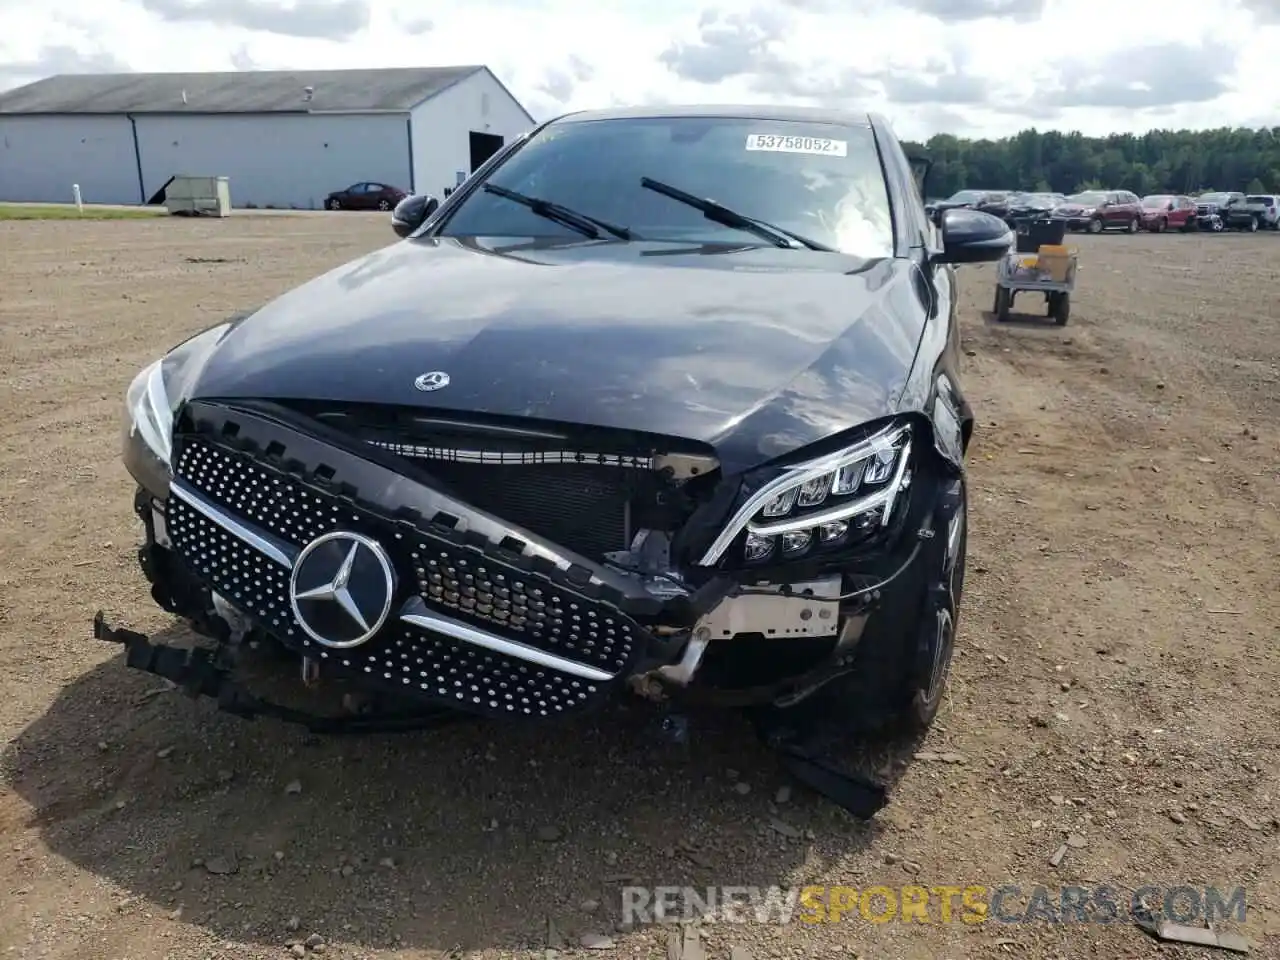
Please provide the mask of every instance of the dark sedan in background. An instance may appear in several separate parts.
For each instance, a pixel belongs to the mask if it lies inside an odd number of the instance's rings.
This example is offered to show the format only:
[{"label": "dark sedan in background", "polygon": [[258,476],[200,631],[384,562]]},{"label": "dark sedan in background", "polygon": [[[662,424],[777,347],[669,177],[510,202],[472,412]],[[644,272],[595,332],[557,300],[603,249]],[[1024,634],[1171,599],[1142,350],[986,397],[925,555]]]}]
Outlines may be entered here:
[{"label": "dark sedan in background", "polygon": [[962,190],[946,199],[930,205],[935,212],[950,209],[972,209],[1002,217],[1004,216],[1011,193],[1007,191],[977,190]]},{"label": "dark sedan in background", "polygon": [[1007,202],[1004,217],[1010,223],[1024,219],[1032,219],[1053,213],[1067,199],[1062,194],[1047,192],[1012,193]]},{"label": "dark sedan in background", "polygon": [[398,187],[379,182],[359,182],[328,195],[325,202],[325,207],[330,210],[377,210],[390,211],[402,200],[408,196],[408,192]]}]

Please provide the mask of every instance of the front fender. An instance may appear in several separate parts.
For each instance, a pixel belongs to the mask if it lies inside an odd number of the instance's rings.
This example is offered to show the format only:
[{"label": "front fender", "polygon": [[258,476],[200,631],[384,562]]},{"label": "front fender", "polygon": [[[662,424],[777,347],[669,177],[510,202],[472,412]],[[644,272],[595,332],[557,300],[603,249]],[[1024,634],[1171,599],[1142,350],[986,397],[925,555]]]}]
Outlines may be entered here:
[{"label": "front fender", "polygon": [[964,469],[963,460],[973,422],[968,414],[967,406],[951,378],[946,372],[939,372],[935,379],[930,413],[935,449],[943,458],[960,472]]}]

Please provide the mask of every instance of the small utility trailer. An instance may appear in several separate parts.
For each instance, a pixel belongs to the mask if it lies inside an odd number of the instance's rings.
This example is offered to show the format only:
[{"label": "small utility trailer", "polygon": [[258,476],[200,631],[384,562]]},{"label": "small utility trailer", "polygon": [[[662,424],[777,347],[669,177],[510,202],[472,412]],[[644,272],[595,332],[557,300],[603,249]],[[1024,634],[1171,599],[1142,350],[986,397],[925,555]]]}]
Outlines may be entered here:
[{"label": "small utility trailer", "polygon": [[1051,216],[1017,223],[1016,252],[1009,252],[998,264],[993,312],[998,321],[1007,321],[1018,293],[1036,293],[1044,296],[1048,314],[1060,327],[1068,322],[1070,311],[1070,297],[1075,285],[1078,257],[1077,251],[1061,245],[1066,233],[1066,222]]},{"label": "small utility trailer", "polygon": [[1051,272],[1040,265],[1045,258],[1044,254],[1010,253],[999,262],[993,311],[999,322],[1007,321],[1018,293],[1038,293],[1044,296],[1047,307],[1047,315],[1060,326],[1067,324],[1070,313],[1070,296],[1074,289],[1078,258],[1077,252],[1073,250],[1065,254],[1065,269]]}]

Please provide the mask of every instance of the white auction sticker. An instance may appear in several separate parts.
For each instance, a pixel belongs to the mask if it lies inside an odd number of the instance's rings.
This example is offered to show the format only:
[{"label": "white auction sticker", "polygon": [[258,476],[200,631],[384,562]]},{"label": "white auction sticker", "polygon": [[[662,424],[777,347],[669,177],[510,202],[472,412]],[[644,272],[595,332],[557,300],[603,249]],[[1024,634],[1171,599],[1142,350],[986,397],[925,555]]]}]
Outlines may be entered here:
[{"label": "white auction sticker", "polygon": [[789,135],[751,134],[746,137],[745,150],[750,151],[765,151],[809,154],[842,157],[847,156],[847,141],[822,138]]}]

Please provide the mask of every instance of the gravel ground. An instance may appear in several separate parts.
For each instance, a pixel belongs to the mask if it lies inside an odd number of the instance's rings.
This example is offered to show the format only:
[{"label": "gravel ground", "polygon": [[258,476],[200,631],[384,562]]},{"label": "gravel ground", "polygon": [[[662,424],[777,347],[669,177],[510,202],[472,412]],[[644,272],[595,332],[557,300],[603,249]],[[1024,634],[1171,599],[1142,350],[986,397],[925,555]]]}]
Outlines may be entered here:
[{"label": "gravel ground", "polygon": [[[925,743],[873,746],[870,754],[895,783],[890,806],[866,826],[799,789],[788,798],[775,763],[734,719],[696,717],[687,749],[661,744],[636,711],[546,734],[470,726],[416,736],[318,740],[278,724],[223,716],[123,667],[117,650],[87,639],[95,608],[142,631],[175,631],[150,601],[136,564],[130,481],[117,460],[121,394],[136,369],[180,338],[393,238],[382,217],[355,215],[210,221],[0,223],[5,282],[0,302],[0,584],[0,956],[65,958],[544,956],[545,949],[599,956],[666,956],[670,925],[619,929],[620,889],[630,876],[643,885],[1049,885],[1140,885],[1246,887],[1254,955],[1280,956],[1280,815],[1276,708],[1280,526],[1280,303],[1274,296],[1279,236],[1080,236],[1081,270],[1070,326],[990,320],[991,269],[962,269],[966,388],[979,418],[971,459],[972,530],[966,603],[950,698]],[[701,944],[710,958],[744,947],[753,957],[1042,958],[1201,956],[1194,948],[1158,947],[1130,923],[947,923],[931,922],[702,923]]]}]

